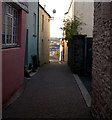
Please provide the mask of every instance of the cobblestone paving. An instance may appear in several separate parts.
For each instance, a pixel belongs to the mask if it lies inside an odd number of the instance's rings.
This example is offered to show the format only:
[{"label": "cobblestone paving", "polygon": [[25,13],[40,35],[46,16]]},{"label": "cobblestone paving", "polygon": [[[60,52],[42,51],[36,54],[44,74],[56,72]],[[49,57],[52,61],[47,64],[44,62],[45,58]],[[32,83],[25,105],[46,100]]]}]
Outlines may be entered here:
[{"label": "cobblestone paving", "polygon": [[8,109],[3,110],[3,118],[49,118],[85,118],[90,120],[91,118],[90,112],[90,108],[87,107],[79,89],[71,72],[67,64],[63,63],[59,63],[55,61],[56,62],[52,62],[41,67],[38,73],[29,80],[31,81],[28,82],[26,87],[22,95],[11,105],[7,108]]}]

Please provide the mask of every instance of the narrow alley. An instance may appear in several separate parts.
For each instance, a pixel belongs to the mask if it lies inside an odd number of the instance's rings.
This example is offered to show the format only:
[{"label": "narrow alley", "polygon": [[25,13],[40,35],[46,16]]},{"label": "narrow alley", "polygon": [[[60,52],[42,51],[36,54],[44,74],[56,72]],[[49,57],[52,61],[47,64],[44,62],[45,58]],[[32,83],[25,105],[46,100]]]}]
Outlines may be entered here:
[{"label": "narrow alley", "polygon": [[84,0],[24,0],[0,0],[0,70],[0,119],[24,119],[28,119],[51,118],[68,119],[72,118],[74,120],[86,119],[91,120],[112,120],[112,0],[106,0],[106,3],[102,0],[97,1],[91,0],[90,1]]},{"label": "narrow alley", "polygon": [[68,66],[66,62],[64,62],[62,63],[57,61],[53,62],[53,61],[41,67],[37,73],[29,80],[26,81],[28,81],[25,88],[23,93],[22,94],[14,103],[10,105],[5,109],[3,111],[3,119],[6,118],[88,118],[89,120],[93,118],[91,118],[90,108],[88,107],[87,106],[82,95],[73,75]]}]

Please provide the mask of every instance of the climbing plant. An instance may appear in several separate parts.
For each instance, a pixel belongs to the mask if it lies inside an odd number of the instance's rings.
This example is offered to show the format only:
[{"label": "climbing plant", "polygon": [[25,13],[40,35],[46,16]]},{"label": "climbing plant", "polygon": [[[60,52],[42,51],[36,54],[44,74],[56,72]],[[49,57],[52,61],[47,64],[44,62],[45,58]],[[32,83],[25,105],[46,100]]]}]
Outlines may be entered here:
[{"label": "climbing plant", "polygon": [[80,30],[83,28],[81,28],[82,22],[78,17],[74,16],[74,20],[70,19],[68,19],[65,21],[64,22],[64,26],[65,27],[61,28],[64,32],[65,36],[65,40],[71,40],[72,36],[72,35],[76,35],[80,34]]}]

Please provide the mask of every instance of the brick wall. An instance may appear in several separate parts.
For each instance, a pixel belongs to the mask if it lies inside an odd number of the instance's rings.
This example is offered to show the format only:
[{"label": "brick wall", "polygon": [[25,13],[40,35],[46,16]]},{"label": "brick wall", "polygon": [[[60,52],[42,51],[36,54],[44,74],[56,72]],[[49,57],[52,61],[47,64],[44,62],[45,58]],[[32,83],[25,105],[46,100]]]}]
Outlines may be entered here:
[{"label": "brick wall", "polygon": [[112,2],[105,3],[101,2],[101,3],[99,2],[94,4],[94,21],[93,44],[93,55],[92,80],[92,90],[93,88],[92,97],[92,114],[94,117],[101,118],[111,119],[112,117]]}]

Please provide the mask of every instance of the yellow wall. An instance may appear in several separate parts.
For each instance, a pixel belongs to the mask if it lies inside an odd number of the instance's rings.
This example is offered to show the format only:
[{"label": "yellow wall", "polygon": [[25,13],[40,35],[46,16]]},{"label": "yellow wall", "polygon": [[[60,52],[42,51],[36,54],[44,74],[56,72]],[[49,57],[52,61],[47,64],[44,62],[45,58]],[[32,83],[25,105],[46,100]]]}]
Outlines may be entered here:
[{"label": "yellow wall", "polygon": [[[50,22],[48,14],[39,6],[39,57],[40,67],[42,64],[49,63],[49,50],[50,36]],[[42,15],[44,15],[44,29],[42,32]]]},{"label": "yellow wall", "polygon": [[68,61],[68,50],[67,41],[64,41],[64,61]]}]

